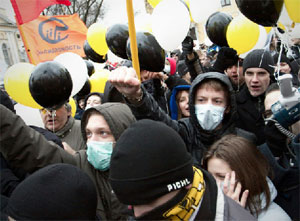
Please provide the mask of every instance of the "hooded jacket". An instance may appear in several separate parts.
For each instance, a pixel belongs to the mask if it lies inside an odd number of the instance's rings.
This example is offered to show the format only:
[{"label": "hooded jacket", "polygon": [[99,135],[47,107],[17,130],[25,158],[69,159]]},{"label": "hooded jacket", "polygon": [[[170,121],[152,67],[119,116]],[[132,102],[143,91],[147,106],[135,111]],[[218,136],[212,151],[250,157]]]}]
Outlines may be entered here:
[{"label": "hooded jacket", "polygon": [[178,118],[178,106],[176,101],[176,97],[178,93],[179,92],[184,90],[189,91],[190,87],[190,85],[179,85],[175,87],[174,87],[171,94],[169,104],[171,117],[173,120],[177,120]]},{"label": "hooded jacket", "polygon": [[[142,100],[139,104],[135,105],[128,103],[133,113],[137,119],[144,119],[146,118],[154,120],[161,121],[165,123],[177,131],[181,136],[185,142],[187,149],[191,154],[195,165],[200,165],[204,153],[210,145],[221,137],[227,134],[235,134],[244,137],[249,140],[254,141],[255,137],[254,135],[241,129],[236,128],[234,123],[236,115],[235,95],[232,92],[232,86],[227,76],[217,72],[208,72],[200,75],[193,81],[189,93],[189,103],[190,117],[181,119],[179,121],[173,120],[161,110],[151,95],[142,87],[143,93],[144,95]],[[194,102],[195,98],[195,94],[199,84],[205,79],[208,78],[217,79],[224,83],[229,89],[231,96],[231,108],[229,113],[224,116],[221,129],[214,131],[206,131],[202,129],[197,119],[195,112],[195,106]]]},{"label": "hooded jacket", "polygon": [[[80,150],[73,156],[52,142],[48,142],[44,136],[30,127],[28,127],[20,117],[14,114],[2,105],[0,105],[0,126],[1,130],[0,143],[0,150],[6,160],[9,162],[10,166],[16,168],[21,167],[27,172],[32,173],[37,170],[50,164],[59,163],[65,163],[74,165],[86,172],[95,184],[97,192],[97,212],[103,220],[116,220],[125,219],[121,215],[120,209],[123,208],[114,195],[108,182],[108,171],[103,172],[96,169],[88,162],[87,157],[86,150]],[[105,113],[103,115],[110,127],[113,124],[112,132],[115,138],[118,139],[118,136],[132,123],[136,121],[130,110],[125,104],[117,103],[107,103],[93,108],[101,113]],[[114,128],[118,128],[116,131]]]}]

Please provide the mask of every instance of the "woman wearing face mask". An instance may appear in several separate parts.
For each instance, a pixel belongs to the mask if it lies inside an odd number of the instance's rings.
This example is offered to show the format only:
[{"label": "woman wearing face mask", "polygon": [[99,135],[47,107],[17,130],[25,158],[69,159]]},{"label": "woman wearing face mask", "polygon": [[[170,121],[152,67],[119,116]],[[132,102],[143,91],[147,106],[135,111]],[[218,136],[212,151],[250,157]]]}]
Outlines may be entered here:
[{"label": "woman wearing face mask", "polygon": [[252,140],[255,139],[254,135],[235,127],[234,122],[236,114],[236,106],[231,84],[227,76],[217,72],[210,72],[199,75],[192,83],[189,93],[189,106],[190,116],[187,118],[183,118],[178,121],[174,120],[160,109],[156,102],[141,85],[134,70],[122,67],[111,73],[109,80],[124,96],[133,113],[137,119],[149,118],[153,120],[162,121],[177,131],[181,136],[185,142],[187,149],[192,155],[195,164],[200,165],[205,150],[215,141],[219,139],[224,135],[230,133],[240,135]]},{"label": "woman wearing face mask", "polygon": [[272,220],[291,220],[284,210],[273,201],[277,195],[277,191],[271,180],[267,176],[269,172],[269,165],[267,161],[254,144],[241,137],[234,135],[226,135],[212,145],[206,153],[203,160],[203,167],[214,176],[218,184],[222,187],[225,194],[233,199],[248,210],[259,220],[263,220],[267,221]]},{"label": "woman wearing face mask", "polygon": [[19,117],[7,109],[0,105],[1,113],[1,143],[0,148],[1,152],[5,158],[12,167],[21,168],[26,172],[31,172],[53,163],[65,163],[75,165],[87,173],[94,183],[97,191],[97,213],[102,220],[123,220],[127,218],[123,215],[124,205],[120,204],[115,195],[112,191],[108,179],[111,153],[115,143],[123,132],[129,126],[136,121],[133,115],[127,105],[120,103],[106,103],[89,109],[84,112],[81,122],[81,128],[84,141],[88,144],[86,149],[75,152],[73,156],[53,143],[48,142],[39,133],[25,125],[24,121]]}]

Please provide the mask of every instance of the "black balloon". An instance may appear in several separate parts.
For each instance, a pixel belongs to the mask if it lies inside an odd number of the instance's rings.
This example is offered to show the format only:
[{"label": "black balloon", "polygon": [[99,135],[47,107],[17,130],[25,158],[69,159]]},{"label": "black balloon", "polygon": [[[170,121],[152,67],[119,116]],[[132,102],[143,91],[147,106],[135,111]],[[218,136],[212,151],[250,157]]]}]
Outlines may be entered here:
[{"label": "black balloon", "polygon": [[89,94],[91,90],[91,85],[89,80],[88,77],[85,83],[81,89],[76,95],[77,96],[81,97],[85,96]]},{"label": "black balloon", "polygon": [[[159,72],[163,70],[165,65],[165,51],[161,47],[153,35],[147,32],[137,32],[136,35],[138,50],[138,55],[140,67],[140,69],[155,72]],[[130,39],[128,39],[127,44],[126,52],[129,59],[132,60],[131,56],[130,45]]]},{"label": "black balloon", "polygon": [[207,35],[212,42],[221,47],[224,46],[229,47],[228,42],[227,44],[226,34],[227,28],[232,19],[233,19],[232,16],[226,13],[220,12],[216,12],[209,16],[205,26]]},{"label": "black balloon", "polygon": [[88,72],[88,76],[91,76],[94,72],[95,74],[95,69],[93,63],[91,61],[85,60],[84,60],[86,64]]},{"label": "black balloon", "polygon": [[247,18],[256,23],[265,26],[276,26],[276,24],[280,16],[284,0],[236,0],[236,3],[239,9]]},{"label": "black balloon", "polygon": [[124,59],[129,59],[127,58],[126,49],[126,44],[129,37],[129,35],[128,26],[123,24],[116,24],[112,26],[108,28],[108,29],[105,36],[106,38],[106,42],[108,46],[108,47],[115,55]]},{"label": "black balloon", "polygon": [[72,81],[71,76],[68,71],[64,66],[59,63],[55,61],[48,61],[39,64],[34,68],[29,80],[29,86],[30,92],[35,101],[44,108],[55,109],[67,102],[71,94],[72,88]]},{"label": "black balloon", "polygon": [[102,63],[106,62],[107,58],[106,54],[105,56],[100,55],[93,50],[88,43],[88,42],[89,41],[85,40],[83,48],[85,53],[86,57],[91,60],[98,63]]}]

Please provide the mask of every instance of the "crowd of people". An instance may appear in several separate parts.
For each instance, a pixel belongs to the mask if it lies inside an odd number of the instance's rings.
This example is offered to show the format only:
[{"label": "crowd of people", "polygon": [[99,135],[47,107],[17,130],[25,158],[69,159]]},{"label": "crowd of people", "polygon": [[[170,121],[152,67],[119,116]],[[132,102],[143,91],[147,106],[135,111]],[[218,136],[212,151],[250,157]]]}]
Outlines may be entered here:
[{"label": "crowd of people", "polygon": [[196,50],[193,39],[187,35],[180,49],[172,51],[166,58],[164,69],[158,72],[141,64],[140,76],[133,70],[131,61],[125,60],[111,71],[103,93],[97,92],[90,93],[90,88],[76,95],[77,108],[75,116],[71,117],[71,107],[67,102],[57,109],[41,108],[40,115],[44,128],[28,125],[15,113],[12,101],[6,91],[1,91],[0,120],[1,134],[0,138],[1,182],[1,220],[161,220],[165,219],[180,220],[299,220],[299,187],[300,120],[286,119],[288,126],[277,120],[272,105],[283,99],[278,83],[281,76],[288,76],[299,110],[300,58],[291,58],[270,49],[255,49],[241,59],[233,48],[221,47],[218,51],[210,52],[200,49]]}]

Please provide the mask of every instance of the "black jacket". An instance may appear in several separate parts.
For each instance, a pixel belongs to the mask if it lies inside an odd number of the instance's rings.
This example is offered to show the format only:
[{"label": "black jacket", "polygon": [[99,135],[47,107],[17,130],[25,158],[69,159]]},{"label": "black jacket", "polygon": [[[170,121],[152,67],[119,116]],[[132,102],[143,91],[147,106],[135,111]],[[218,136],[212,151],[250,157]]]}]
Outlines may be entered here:
[{"label": "black jacket", "polygon": [[253,97],[248,90],[248,86],[244,86],[242,90],[238,93],[236,97],[238,117],[236,123],[237,127],[238,127],[255,134],[257,138],[257,145],[263,144],[265,141],[264,129],[265,125],[262,115],[264,111],[264,97],[265,95],[263,94],[257,97]]},{"label": "black jacket", "polygon": [[177,131],[181,136],[185,142],[188,151],[192,154],[193,160],[195,165],[200,165],[204,153],[211,144],[226,134],[236,134],[244,137],[252,141],[255,141],[255,135],[235,127],[234,121],[236,114],[235,96],[231,95],[231,110],[229,114],[225,114],[222,123],[223,124],[222,128],[216,131],[204,131],[199,124],[195,113],[194,98],[197,87],[201,82],[203,80],[207,78],[216,78],[225,83],[232,93],[232,88],[228,77],[222,74],[215,72],[208,73],[199,75],[192,83],[189,93],[190,93],[189,97],[190,117],[179,120],[180,121],[173,120],[163,111],[161,109],[157,103],[149,93],[142,87],[144,95],[140,105],[134,105],[127,102],[136,118],[139,119],[150,119],[164,122],[165,123]]}]

